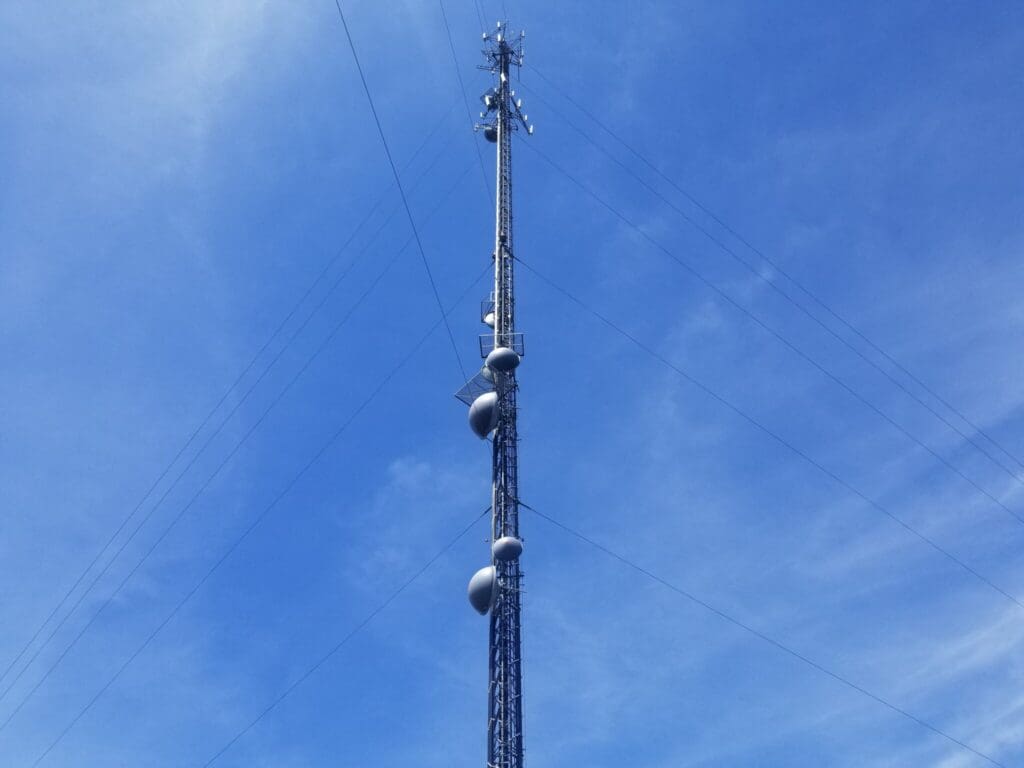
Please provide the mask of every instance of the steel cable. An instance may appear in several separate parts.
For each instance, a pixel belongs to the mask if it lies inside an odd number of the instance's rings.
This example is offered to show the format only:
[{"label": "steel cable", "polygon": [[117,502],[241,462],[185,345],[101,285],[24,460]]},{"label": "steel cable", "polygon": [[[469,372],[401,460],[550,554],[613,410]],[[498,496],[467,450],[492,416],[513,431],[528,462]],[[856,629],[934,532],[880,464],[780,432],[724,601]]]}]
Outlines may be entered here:
[{"label": "steel cable", "polygon": [[[314,280],[205,416],[131,511],[118,525],[105,543],[56,604],[0,675],[1,682],[21,659],[134,517],[177,462],[263,355],[334,266],[363,227],[379,209],[387,197],[387,191],[382,194],[330,260],[324,266]],[[100,573],[79,597],[75,604],[37,650],[11,683],[0,695],[1,701],[28,667],[81,602],[155,510],[155,506],[106,564]],[[183,472],[178,475],[156,505],[173,489],[256,387],[254,383],[242,396],[215,430],[193,456]],[[447,118],[457,102],[454,102],[410,157],[406,167],[411,165]],[[296,337],[294,333],[256,381],[257,385]],[[336,288],[354,265],[350,265],[330,290]],[[440,151],[432,162],[431,166],[442,156]],[[416,183],[426,175],[424,171]],[[317,309],[323,305],[322,300]]]},{"label": "steel cable", "polygon": [[899,516],[828,468],[791,442],[777,433],[735,404],[677,365],[603,314],[590,306],[567,289],[559,285],[517,256],[517,261],[540,280],[645,352],[688,382],[762,432],[839,485],[893,521],[963,570],[1023,610],[1024,604],[1016,597],[993,582],[981,573]]},{"label": "steel cable", "polygon": [[[274,408],[326,348],[330,342],[344,326],[358,308],[370,295],[412,241],[411,236],[386,264],[349,310],[333,328],[278,394],[264,410],[258,418],[235,444],[224,459],[206,479],[187,503],[179,511],[141,558],[106,599],[36,683],[21,700],[0,726],[0,731],[4,731],[13,719],[56,669],[71,650],[95,622],[99,616],[127,584],[187,512]],[[429,220],[461,182],[470,168],[468,164],[454,183],[439,200],[437,205],[424,220]]]},{"label": "steel cable", "polygon": [[549,156],[528,142],[521,142],[527,147],[606,209],[731,306],[746,317],[877,415],[978,491],[1020,524],[1024,525],[1024,517],[1008,507],[1000,500],[950,462],[944,457],[905,428],[893,418],[828,369],[713,282],[691,264],[674,253],[654,238],[635,222],[581,181]]},{"label": "steel cable", "polygon": [[399,173],[391,152],[353,41],[345,15],[339,0],[334,1],[345,32],[349,45],[382,145],[401,197],[432,292],[443,322],[463,380],[468,378],[465,371],[455,338],[447,319],[434,276],[426,256],[425,251],[402,185]]},{"label": "steel cable", "polygon": [[554,518],[520,501],[520,505],[547,522],[666,588],[672,591],[734,626],[746,632],[817,671],[939,736],[960,748],[1000,768],[1007,768],[1004,764],[954,736],[867,689],[844,676],[828,668],[771,636],[738,619],[691,592],[677,586],[659,575]]},{"label": "steel cable", "polygon": [[[419,349],[443,322],[444,318],[439,318],[402,357],[399,361],[350,415],[318,449],[299,471],[229,546],[194,586],[184,596],[104,684],[78,712],[54,740],[33,763],[33,767],[40,764],[48,755],[145,649],[159,633],[169,623],[252,532],[341,436],[358,415],[366,409],[385,387],[411,360],[413,352]],[[490,270],[490,265],[479,273],[445,312],[445,318],[458,305]],[[399,253],[403,252],[412,242],[411,236]]]},{"label": "steel cable", "polygon": [[[910,371],[807,287],[751,243],[726,222],[665,173],[585,107],[550,80],[543,72],[531,65],[531,70],[556,93],[570,103],[602,130],[747,249],[764,261],[865,344],[985,439],[993,446],[1024,470],[1024,462],[999,443],[981,427]],[[901,390],[1018,482],[1024,485],[1024,479],[933,408],[887,371],[784,291],[773,281],[647,184],[632,171],[548,103],[543,102],[557,115],[593,145],[626,170],[716,245],[763,281],[890,381]]]},{"label": "steel cable", "polygon": [[438,560],[469,532],[483,517],[489,513],[491,508],[487,507],[400,586],[368,614],[326,653],[321,656],[275,698],[203,764],[203,768],[208,768],[214,763],[297,688],[316,672],[348,642],[384,610]]}]

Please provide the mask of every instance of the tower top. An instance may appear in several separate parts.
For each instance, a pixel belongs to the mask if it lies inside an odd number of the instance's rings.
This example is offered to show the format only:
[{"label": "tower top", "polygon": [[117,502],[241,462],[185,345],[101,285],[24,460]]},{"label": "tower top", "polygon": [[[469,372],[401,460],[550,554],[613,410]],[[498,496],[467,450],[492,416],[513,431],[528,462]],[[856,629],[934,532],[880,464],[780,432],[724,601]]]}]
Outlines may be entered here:
[{"label": "tower top", "polygon": [[[492,32],[486,32],[482,34],[482,39],[486,42],[490,43],[493,48],[498,49],[504,44],[517,55],[518,60],[517,65],[522,66],[522,42],[525,37],[525,31],[521,30],[517,33],[509,27],[508,22],[498,21],[495,28]],[[485,50],[485,56],[489,51]]]},{"label": "tower top", "polygon": [[508,130],[516,130],[521,126],[532,136],[533,127],[528,120],[528,116],[522,112],[522,99],[517,97],[509,82],[511,67],[521,68],[524,59],[523,42],[526,33],[521,30],[515,33],[508,27],[506,22],[499,21],[494,31],[481,35],[486,45],[482,52],[487,63],[478,66],[478,68],[492,73],[498,81],[480,97],[485,109],[479,116],[482,121],[474,126],[474,130],[483,130],[488,140],[495,141],[497,134],[496,126],[499,114],[506,109],[509,119],[506,126]]}]

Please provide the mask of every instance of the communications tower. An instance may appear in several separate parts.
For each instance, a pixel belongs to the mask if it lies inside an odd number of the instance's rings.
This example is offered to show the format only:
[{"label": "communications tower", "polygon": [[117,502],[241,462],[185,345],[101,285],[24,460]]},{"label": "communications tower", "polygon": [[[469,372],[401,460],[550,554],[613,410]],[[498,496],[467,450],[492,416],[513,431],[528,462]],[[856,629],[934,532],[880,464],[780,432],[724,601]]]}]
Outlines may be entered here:
[{"label": "communications tower", "polygon": [[474,433],[492,443],[491,564],[477,571],[469,582],[469,600],[477,612],[490,617],[489,652],[487,768],[520,768],[523,764],[522,718],[521,607],[522,577],[519,560],[523,547],[519,531],[517,401],[516,370],[524,353],[523,335],[515,330],[515,311],[511,163],[512,133],[520,128],[534,132],[510,83],[510,70],[523,64],[522,32],[512,36],[506,24],[499,22],[493,32],[483,34],[485,64],[480,66],[494,75],[494,85],[481,97],[485,110],[480,115],[482,122],[476,126],[496,148],[495,240],[494,245],[494,290],[481,307],[481,321],[493,330],[480,337],[480,353],[485,362],[480,372],[455,395],[469,406],[469,422]]}]

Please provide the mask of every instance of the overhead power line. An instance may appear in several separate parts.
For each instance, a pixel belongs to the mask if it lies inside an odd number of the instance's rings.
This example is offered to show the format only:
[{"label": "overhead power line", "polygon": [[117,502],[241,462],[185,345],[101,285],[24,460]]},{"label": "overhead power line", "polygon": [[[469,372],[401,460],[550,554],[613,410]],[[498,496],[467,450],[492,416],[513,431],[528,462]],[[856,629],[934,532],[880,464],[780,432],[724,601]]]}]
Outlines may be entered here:
[{"label": "overhead power line", "polygon": [[[412,359],[413,355],[443,323],[445,318],[456,308],[491,269],[488,264],[460,294],[449,309],[405,352],[399,361],[350,415],[320,447],[274,498],[232,542],[219,558],[185,595],[79,711],[68,724],[32,764],[33,768],[40,764],[123,673],[143,652],[155,638],[205,584],[252,532],[336,442],[353,422],[376,398],[386,386]],[[401,252],[413,242],[411,236],[402,248]]]},{"label": "overhead power line", "polygon": [[558,284],[522,259],[517,257],[517,262],[549,286],[691,384],[765,434],[855,496],[871,506],[976,579],[1023,610],[1024,603],[905,520],[828,468],[810,455],[673,362],[602,313],[593,308],[569,290]]},{"label": "overhead power line", "polygon": [[239,731],[202,765],[207,768],[213,764],[246,734],[316,672],[345,645],[379,615],[435,563],[450,550],[491,510],[488,506],[450,540],[432,557],[384,600],[371,611],[330,649],[312,664]]},{"label": "overhead power line", "polygon": [[815,359],[713,282],[691,264],[667,248],[626,215],[548,155],[527,142],[521,142],[546,162],[670,259],[675,262],[729,305],[752,321],[771,336],[846,392],[938,461],[951,472],[961,478],[1017,522],[1024,525],[1024,517],[1008,507],[999,499],[940,454],[904,427],[892,417]]},{"label": "overhead power line", "polygon": [[397,167],[394,161],[355,47],[340,0],[334,0],[363,88],[389,164],[405,208],[410,226],[442,320],[444,324],[463,380],[467,378],[455,338],[445,313],[443,304],[404,190]]},{"label": "overhead power line", "polygon": [[1007,768],[1003,763],[925,720],[832,670],[775,638],[730,614],[724,610],[673,583],[560,521],[520,501],[521,506],[549,523],[653,581],[679,595],[716,616],[819,672],[937,735],[951,743],[999,768]]},{"label": "overhead power line", "polygon": [[[602,130],[746,248],[765,262],[879,355],[1007,457],[1024,470],[1024,462],[1000,444],[981,427],[880,347],[812,291],[751,243],[648,159],[583,105],[573,98],[532,65],[531,70],[562,98],[570,103]],[[891,374],[782,289],[776,282],[768,277],[650,186],[634,172],[538,95],[534,88],[533,93],[570,126],[608,157],[625,169],[699,231],[825,330],[889,380],[893,384],[981,453],[1018,483],[1024,485],[1024,480],[1017,471],[1006,465]]]},{"label": "overhead power line", "polygon": [[[36,683],[21,700],[0,726],[0,731],[4,730],[30,699],[62,662],[66,656],[136,573],[230,461],[242,446],[324,350],[361,305],[370,295],[412,241],[411,236],[385,265],[348,311],[308,357],[303,364],[257,419],[235,444],[224,459],[206,479],[186,504],[179,511],[141,558],[100,606]],[[470,169],[468,164],[425,219],[429,220],[457,187]]]}]

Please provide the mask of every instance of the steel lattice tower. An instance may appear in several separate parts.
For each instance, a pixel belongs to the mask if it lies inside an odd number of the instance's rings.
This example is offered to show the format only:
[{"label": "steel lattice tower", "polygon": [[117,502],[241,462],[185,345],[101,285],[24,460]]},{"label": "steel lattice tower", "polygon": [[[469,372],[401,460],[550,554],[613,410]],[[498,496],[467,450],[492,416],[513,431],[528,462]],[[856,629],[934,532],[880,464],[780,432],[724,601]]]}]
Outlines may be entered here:
[{"label": "steel lattice tower", "polygon": [[486,64],[481,67],[495,75],[496,83],[481,98],[487,110],[480,115],[486,122],[477,126],[496,147],[496,173],[494,267],[494,291],[482,305],[481,320],[494,329],[480,338],[481,353],[486,365],[457,395],[470,405],[470,425],[480,438],[492,437],[492,564],[477,572],[469,584],[470,603],[481,613],[490,613],[488,704],[488,768],[521,768],[523,762],[522,714],[521,607],[522,576],[519,559],[522,549],[519,528],[517,394],[516,369],[524,352],[522,335],[515,330],[515,308],[511,162],[512,134],[520,126],[533,133],[509,80],[511,67],[522,65],[522,32],[510,41],[507,26],[499,22],[495,31],[484,35]]}]

